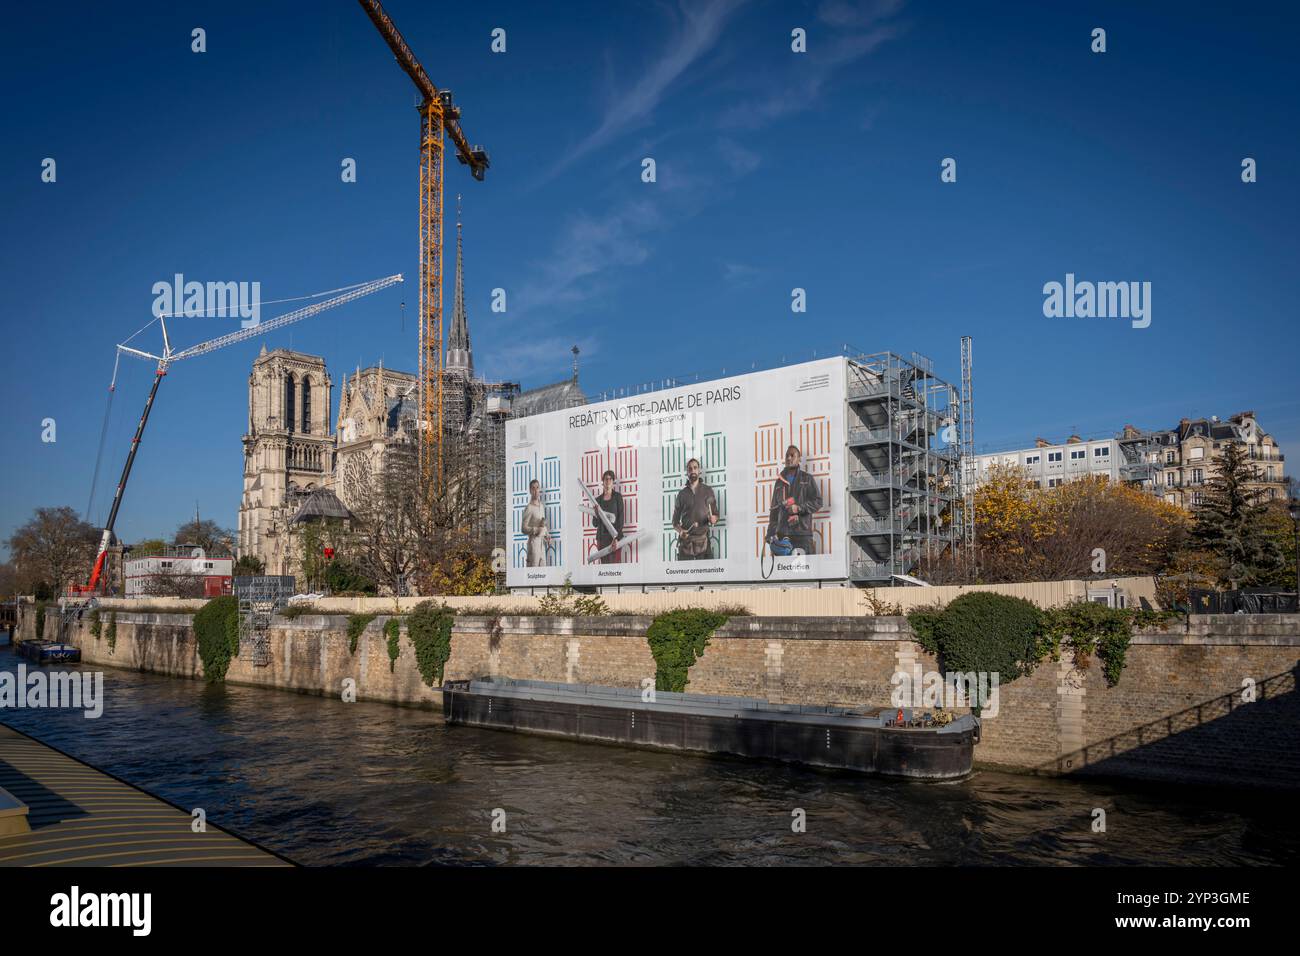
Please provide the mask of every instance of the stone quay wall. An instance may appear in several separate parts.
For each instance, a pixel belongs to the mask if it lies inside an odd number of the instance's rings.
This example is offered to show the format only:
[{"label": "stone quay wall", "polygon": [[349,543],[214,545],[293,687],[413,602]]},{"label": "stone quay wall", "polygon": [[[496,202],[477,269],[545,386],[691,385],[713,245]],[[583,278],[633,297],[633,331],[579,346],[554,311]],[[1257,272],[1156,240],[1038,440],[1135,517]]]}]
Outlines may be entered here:
[{"label": "stone quay wall", "polygon": [[[1089,773],[1201,783],[1300,788],[1300,709],[1295,678],[1300,669],[1300,615],[1206,616],[1135,634],[1118,685],[1107,687],[1098,660],[1045,662],[1028,675],[1000,686],[997,715],[984,714],[976,765],[1049,773]],[[915,641],[904,617],[741,617],[719,627],[690,673],[688,692],[756,697],[776,702],[890,708],[894,674],[936,671],[937,663]],[[645,636],[652,617],[457,617],[444,679],[494,676],[641,688],[656,672]],[[441,694],[423,682],[403,626],[399,658],[390,665],[381,615],[361,635],[355,655],[349,651],[346,615],[305,615],[271,625],[269,665],[256,666],[244,655],[230,663],[229,682],[337,697],[351,678],[359,699],[437,708]],[[108,646],[106,611],[98,641],[89,633],[87,620],[70,622],[63,637],[82,648],[84,664],[122,667],[192,679],[203,678],[190,614],[117,612],[116,647]]]}]

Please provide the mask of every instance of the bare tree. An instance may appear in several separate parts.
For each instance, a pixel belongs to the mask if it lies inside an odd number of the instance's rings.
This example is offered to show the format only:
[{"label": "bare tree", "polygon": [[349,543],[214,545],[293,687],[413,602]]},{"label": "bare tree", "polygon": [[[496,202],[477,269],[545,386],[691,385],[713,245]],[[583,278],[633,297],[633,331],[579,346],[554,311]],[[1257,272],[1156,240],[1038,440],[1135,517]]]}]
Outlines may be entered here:
[{"label": "bare tree", "polygon": [[188,520],[178,527],[173,538],[173,544],[179,545],[186,544],[196,545],[203,548],[208,553],[229,552],[234,539],[234,533],[219,526],[215,521],[208,519],[198,520]]},{"label": "bare tree", "polygon": [[18,575],[20,587],[34,591],[42,583],[61,593],[69,582],[83,574],[88,575],[96,554],[100,535],[99,529],[79,519],[73,509],[66,507],[37,508],[33,518],[16,530],[9,539],[9,546]]},{"label": "bare tree", "polygon": [[395,444],[388,447],[376,461],[369,456],[361,456],[351,461],[344,475],[344,500],[353,515],[353,532],[350,551],[358,568],[375,582],[395,593],[399,592],[402,581],[410,576],[415,566],[421,532],[425,529],[425,516],[419,487],[418,464],[414,449],[404,444]]},{"label": "bare tree", "polygon": [[430,500],[421,484],[416,446],[412,443],[389,445],[377,462],[367,457],[354,458],[344,476],[343,497],[354,517],[351,548],[361,571],[396,594],[403,580],[417,579],[423,592],[429,592],[433,581],[440,580],[434,571],[455,556],[476,555],[482,549],[472,536],[485,509],[486,484],[482,471],[460,441],[452,439],[444,447],[443,493]]},{"label": "bare tree", "polygon": [[140,590],[144,595],[155,597],[200,598],[205,597],[205,579],[203,575],[154,573],[144,577],[140,583]]}]

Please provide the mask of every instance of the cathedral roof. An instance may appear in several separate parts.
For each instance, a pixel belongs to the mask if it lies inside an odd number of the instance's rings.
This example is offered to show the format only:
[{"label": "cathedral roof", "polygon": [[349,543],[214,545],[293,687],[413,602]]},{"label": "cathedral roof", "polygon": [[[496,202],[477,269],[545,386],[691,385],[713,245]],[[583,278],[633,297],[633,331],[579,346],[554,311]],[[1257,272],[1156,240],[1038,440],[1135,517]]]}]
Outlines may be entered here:
[{"label": "cathedral roof", "polygon": [[521,392],[513,402],[512,417],[522,417],[586,404],[588,400],[575,379],[568,379]]},{"label": "cathedral roof", "polygon": [[351,513],[335,494],[330,490],[322,488],[313,491],[300,506],[292,521],[296,523],[314,519],[336,518],[349,519],[353,517]]}]

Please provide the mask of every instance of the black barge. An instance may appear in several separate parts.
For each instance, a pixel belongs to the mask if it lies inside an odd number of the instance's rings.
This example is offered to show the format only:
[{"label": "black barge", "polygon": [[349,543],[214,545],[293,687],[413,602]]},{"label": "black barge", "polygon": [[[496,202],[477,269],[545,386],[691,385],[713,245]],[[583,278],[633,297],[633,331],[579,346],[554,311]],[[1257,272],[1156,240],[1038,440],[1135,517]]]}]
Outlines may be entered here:
[{"label": "black barge", "polygon": [[450,724],[509,730],[640,747],[736,755],[895,776],[935,780],[959,778],[970,772],[980,724],[973,716],[962,715],[943,725],[917,709],[870,708],[866,709],[772,704],[758,699],[655,692],[653,702],[634,689],[496,678],[447,681],[442,687],[444,716]]}]

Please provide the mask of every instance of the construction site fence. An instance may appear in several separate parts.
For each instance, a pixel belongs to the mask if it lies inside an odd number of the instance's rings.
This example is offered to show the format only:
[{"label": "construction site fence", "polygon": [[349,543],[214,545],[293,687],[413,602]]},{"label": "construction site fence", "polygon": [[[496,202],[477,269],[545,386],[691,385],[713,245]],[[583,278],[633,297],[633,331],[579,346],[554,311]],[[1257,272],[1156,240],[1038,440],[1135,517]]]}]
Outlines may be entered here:
[{"label": "construction site fence", "polygon": [[[730,609],[741,607],[756,616],[862,616],[911,610],[922,606],[947,604],[958,596],[975,591],[988,591],[1023,598],[1043,608],[1056,607],[1088,599],[1088,589],[1116,586],[1124,592],[1128,607],[1158,606],[1153,577],[1126,577],[1087,581],[1081,580],[985,585],[964,585],[925,587],[860,588],[842,587],[782,587],[604,592],[600,596],[613,614],[656,614],[679,608]],[[390,614],[407,612],[429,597],[325,597],[311,600],[312,608],[321,613],[344,614],[364,613]],[[486,613],[510,613],[525,615],[537,611],[541,593],[459,597],[434,597],[467,614],[481,608]],[[103,599],[100,606],[124,609],[146,606],[153,611],[193,612],[204,605],[204,600],[151,598],[142,600]]]}]

